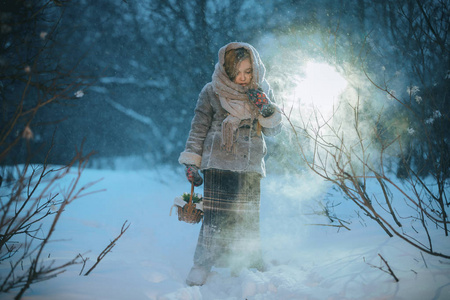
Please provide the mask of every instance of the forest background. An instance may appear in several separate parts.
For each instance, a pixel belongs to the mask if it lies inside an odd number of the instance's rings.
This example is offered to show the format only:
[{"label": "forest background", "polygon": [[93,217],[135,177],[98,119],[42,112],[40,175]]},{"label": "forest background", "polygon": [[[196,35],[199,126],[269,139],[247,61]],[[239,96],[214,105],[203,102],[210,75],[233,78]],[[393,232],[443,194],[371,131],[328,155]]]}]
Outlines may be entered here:
[{"label": "forest background", "polygon": [[[2,0],[0,14],[1,32],[0,61],[2,149],[8,149],[13,143],[16,150],[0,157],[2,165],[30,162],[40,163],[65,164],[72,159],[83,140],[85,152],[97,152],[90,162],[91,166],[114,168],[114,157],[142,157],[140,165],[151,167],[157,164],[177,164],[177,156],[183,149],[198,94],[205,83],[210,81],[219,48],[230,41],[245,41],[255,45],[267,67],[267,76],[281,104],[291,103],[294,96],[288,86],[303,73],[307,61],[325,62],[336,68],[355,89],[370,90],[368,78],[360,77],[355,80],[355,70],[363,70],[390,92],[408,101],[408,109],[399,103],[386,106],[385,99],[369,94],[365,111],[385,106],[382,123],[385,128],[402,127],[408,139],[407,154],[395,160],[417,164],[422,170],[430,161],[430,151],[448,151],[448,90],[449,82],[448,1],[312,1],[306,0],[276,1],[199,0],[185,1],[14,1]],[[292,161],[297,162],[293,171],[303,168],[297,152],[280,137],[274,156],[278,156],[277,164],[285,162],[291,172]],[[412,111],[434,128],[426,133],[418,129],[422,126],[410,116]],[[438,143],[438,149],[429,149],[421,142],[430,132]],[[9,126],[19,104],[26,113],[16,119],[12,130]],[[24,131],[31,132],[32,138],[22,139]],[[440,156],[444,165],[448,170],[448,159]],[[394,165],[401,176],[401,162]],[[47,158],[47,151],[53,143],[52,150]]]},{"label": "forest background", "polygon": [[[81,197],[93,193],[90,189],[97,181],[80,186],[83,169],[136,170],[180,169],[177,159],[184,146],[198,95],[205,83],[210,81],[219,48],[231,41],[246,41],[257,48],[267,68],[267,78],[275,93],[275,99],[285,116],[283,132],[275,138],[267,138],[269,153],[267,160],[269,175],[282,176],[289,173],[279,193],[302,194],[296,183],[289,185],[290,179],[320,184],[318,178],[330,183],[343,197],[317,196],[312,213],[327,220],[322,225],[350,231],[359,222],[351,222],[351,212],[364,228],[368,223],[379,225],[389,237],[395,236],[424,253],[447,259],[450,255],[440,242],[449,235],[449,201],[447,195],[450,174],[449,87],[450,83],[449,2],[445,0],[356,1],[308,0],[277,0],[260,2],[252,0],[130,1],[0,0],[0,252],[0,259],[6,275],[1,277],[0,292],[18,291],[17,300],[36,282],[52,278],[67,266],[87,261],[81,254],[61,265],[45,264],[44,251],[66,206]],[[117,239],[128,229],[126,221]],[[75,176],[69,181],[61,181],[66,175]],[[115,244],[115,240],[105,250],[107,254]],[[352,204],[352,211],[340,203]],[[337,82],[345,83],[337,89]]]}]

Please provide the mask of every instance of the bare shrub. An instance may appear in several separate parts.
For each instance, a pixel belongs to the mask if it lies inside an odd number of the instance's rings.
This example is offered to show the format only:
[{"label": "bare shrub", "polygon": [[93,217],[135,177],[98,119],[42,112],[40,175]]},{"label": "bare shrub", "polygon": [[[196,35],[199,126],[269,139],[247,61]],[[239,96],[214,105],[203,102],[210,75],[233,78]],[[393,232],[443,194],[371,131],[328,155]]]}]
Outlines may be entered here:
[{"label": "bare shrub", "polygon": [[[325,180],[333,183],[343,194],[345,198],[353,202],[362,214],[376,222],[390,237],[397,236],[417,248],[429,254],[446,258],[450,258],[450,253],[442,253],[433,248],[433,240],[439,238],[438,232],[432,228],[441,228],[446,234],[448,222],[446,209],[449,207],[442,205],[442,199],[446,199],[445,181],[438,177],[421,178],[417,173],[410,169],[408,178],[401,181],[397,179],[395,173],[390,173],[384,161],[389,161],[392,148],[404,155],[402,151],[403,147],[401,135],[395,136],[389,141],[384,140],[380,147],[380,137],[376,121],[372,126],[372,135],[367,128],[361,128],[359,104],[350,108],[353,113],[353,120],[350,126],[346,126],[342,123],[336,123],[320,117],[320,113],[316,111],[314,122],[305,122],[301,124],[295,124],[289,116],[285,114],[294,133],[297,138],[297,144],[301,157],[310,169]],[[414,234],[410,233],[403,223],[407,221],[411,225],[410,229]],[[406,206],[409,211],[408,215],[403,215]],[[416,224],[420,224],[422,229],[418,228]]]},{"label": "bare shrub", "polygon": [[[437,249],[434,242],[449,234],[449,206],[448,191],[450,176],[449,125],[449,66],[448,8],[443,1],[397,1],[389,2],[366,3],[372,18],[380,18],[380,24],[359,43],[360,50],[346,55],[345,33],[340,33],[339,22],[335,30],[331,30],[328,39],[333,41],[334,54],[324,47],[323,54],[330,61],[335,61],[348,76],[351,94],[346,94],[330,115],[325,115],[316,108],[311,115],[285,107],[284,111],[301,159],[309,169],[339,190],[345,198],[353,203],[358,219],[368,218],[377,224],[389,237],[397,237],[427,254],[450,259],[450,254]],[[321,203],[323,213],[335,227],[350,229],[350,222],[338,214],[334,213],[335,205]],[[339,63],[342,56],[348,60],[347,64]],[[375,13],[383,10],[383,14]]]},{"label": "bare shrub", "polygon": [[[59,41],[59,26],[65,7],[66,1],[17,1],[9,0],[4,3],[0,12],[0,95],[1,103],[0,130],[0,263],[10,267],[2,268],[0,275],[0,293],[17,293],[14,299],[20,299],[33,283],[50,279],[65,271],[67,267],[84,261],[80,254],[65,262],[57,263],[44,254],[63,213],[73,201],[94,192],[90,190],[95,181],[80,186],[80,179],[90,157],[93,153],[83,154],[83,144],[78,150],[74,149],[73,160],[55,166],[48,163],[54,148],[59,142],[50,126],[61,122],[65,117],[52,115],[46,109],[51,106],[60,105],[68,106],[83,96],[83,90],[91,84],[76,69],[77,63],[67,64],[63,54],[55,52],[55,46]],[[53,133],[50,143],[43,138],[52,135],[49,131]]]}]

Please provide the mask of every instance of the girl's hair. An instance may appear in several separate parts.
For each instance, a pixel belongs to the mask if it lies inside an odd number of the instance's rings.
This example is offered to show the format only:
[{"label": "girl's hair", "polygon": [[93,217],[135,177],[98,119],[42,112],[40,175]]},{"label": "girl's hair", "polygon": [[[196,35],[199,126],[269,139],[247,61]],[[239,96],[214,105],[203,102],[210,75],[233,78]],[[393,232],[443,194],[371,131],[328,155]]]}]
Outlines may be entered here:
[{"label": "girl's hair", "polygon": [[228,50],[225,54],[225,58],[224,67],[227,74],[231,81],[235,81],[234,80],[237,74],[237,67],[239,63],[246,59],[249,59],[251,64],[252,63],[250,54],[248,50],[244,48],[236,48],[238,49],[234,49]]}]

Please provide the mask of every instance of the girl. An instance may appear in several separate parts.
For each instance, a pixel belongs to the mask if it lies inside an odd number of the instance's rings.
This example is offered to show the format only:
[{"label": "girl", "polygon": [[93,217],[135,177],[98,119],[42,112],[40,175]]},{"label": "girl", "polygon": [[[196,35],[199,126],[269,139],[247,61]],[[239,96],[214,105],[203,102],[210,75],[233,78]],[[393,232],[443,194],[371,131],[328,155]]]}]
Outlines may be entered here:
[{"label": "girl", "polygon": [[194,264],[186,280],[188,285],[203,285],[212,267],[230,267],[234,274],[244,267],[265,270],[261,255],[259,229],[260,179],[265,176],[265,165],[266,145],[262,134],[270,136],[280,133],[281,127],[281,112],[271,101],[273,94],[265,78],[265,68],[255,48],[248,44],[235,42],[226,45],[219,50],[217,63],[212,78],[212,82],[206,83],[199,96],[185,149],[180,155],[179,162],[186,166],[186,177],[197,187],[204,182],[198,171],[203,171],[205,187],[203,201],[204,216],[194,257]]}]

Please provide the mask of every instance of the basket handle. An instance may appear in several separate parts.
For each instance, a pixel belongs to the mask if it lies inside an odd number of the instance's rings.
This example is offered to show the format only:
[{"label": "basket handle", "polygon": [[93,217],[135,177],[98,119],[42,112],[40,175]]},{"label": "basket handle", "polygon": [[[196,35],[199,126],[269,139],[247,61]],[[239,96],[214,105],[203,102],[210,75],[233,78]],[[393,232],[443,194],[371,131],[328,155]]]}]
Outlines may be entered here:
[{"label": "basket handle", "polygon": [[190,195],[189,204],[192,204],[192,200],[194,191],[194,184],[192,181],[191,186],[191,191]]}]

